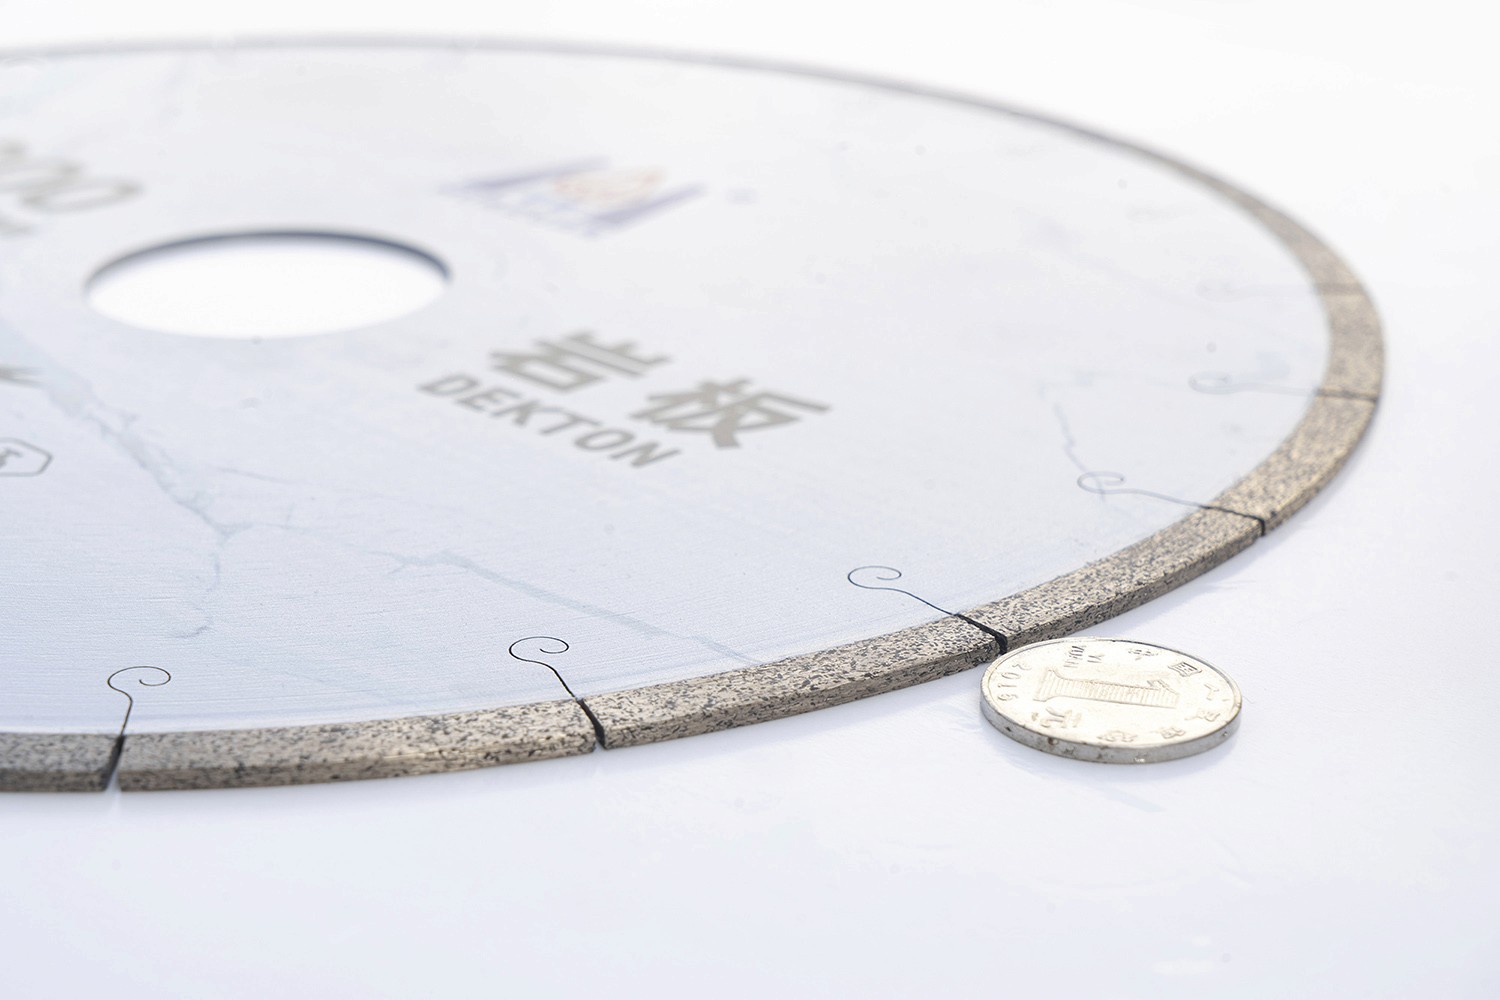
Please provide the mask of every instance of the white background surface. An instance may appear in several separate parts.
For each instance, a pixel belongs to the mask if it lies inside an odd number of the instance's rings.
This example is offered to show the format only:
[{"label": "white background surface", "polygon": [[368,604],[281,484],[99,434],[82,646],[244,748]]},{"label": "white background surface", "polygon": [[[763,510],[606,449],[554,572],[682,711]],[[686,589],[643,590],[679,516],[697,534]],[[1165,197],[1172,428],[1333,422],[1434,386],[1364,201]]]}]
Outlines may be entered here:
[{"label": "white background surface", "polygon": [[978,672],[813,715],[687,741],[510,768],[394,781],[285,789],[0,798],[0,989],[14,996],[132,995],[771,994],[1146,996],[1230,995],[1492,996],[1500,985],[1493,722],[1500,707],[1490,624],[1496,594],[1495,468],[1500,142],[1493,124],[1500,82],[1479,8],[1435,2],[1385,15],[1363,5],[1129,3],[868,5],[765,2],[728,10],[690,4],[576,3],[514,13],[434,0],[402,9],[261,2],[253,14],[202,5],[0,2],[0,40],[5,46],[254,31],[476,32],[680,46],[794,59],[962,89],[1117,131],[1223,175],[1303,219],[1353,263],[1385,317],[1389,351],[1387,392],[1370,437],[1335,485],[1287,526],[1204,579],[1098,630],[1183,647],[1228,670],[1247,696],[1243,728],[1226,749],[1187,762],[1112,769],[1046,757],[1006,741],[978,716]]}]

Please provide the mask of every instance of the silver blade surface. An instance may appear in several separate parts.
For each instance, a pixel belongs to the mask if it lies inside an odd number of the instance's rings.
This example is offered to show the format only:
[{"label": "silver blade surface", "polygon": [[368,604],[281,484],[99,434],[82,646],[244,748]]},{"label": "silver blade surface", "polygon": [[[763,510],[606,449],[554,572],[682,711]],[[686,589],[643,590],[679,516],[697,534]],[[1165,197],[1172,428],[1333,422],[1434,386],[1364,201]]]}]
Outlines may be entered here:
[{"label": "silver blade surface", "polygon": [[[505,654],[523,636],[556,636],[570,647],[551,661],[580,697],[694,678],[871,638],[1024,590],[1151,536],[1236,483],[1291,433],[1324,373],[1329,337],[1318,290],[1277,236],[1217,193],[1150,157],[1038,120],[901,89],[723,64],[583,52],[296,46],[217,51],[145,51],[42,58],[1,103],[0,364],[28,377],[0,383],[0,434],[18,453],[0,483],[2,731],[95,733],[119,729],[122,702],[102,679],[118,667],[152,663],[174,674],[130,720],[132,733],[289,726],[463,712],[567,697],[550,670]],[[251,232],[334,232],[390,241],[427,252],[449,271],[448,292],[420,312],[373,328],[309,337],[226,341],[135,329],[95,313],[83,292],[98,271],[140,249],[193,238]],[[848,572],[864,565],[896,566],[916,599],[849,585]],[[51,163],[76,164],[75,188],[27,187]]]}]

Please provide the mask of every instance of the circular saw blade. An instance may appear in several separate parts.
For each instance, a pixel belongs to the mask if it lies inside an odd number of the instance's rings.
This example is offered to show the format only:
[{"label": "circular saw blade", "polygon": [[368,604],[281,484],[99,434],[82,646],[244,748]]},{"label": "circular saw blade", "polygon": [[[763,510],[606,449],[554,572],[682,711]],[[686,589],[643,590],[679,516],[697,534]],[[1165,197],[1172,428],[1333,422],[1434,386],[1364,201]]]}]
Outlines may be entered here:
[{"label": "circular saw blade", "polygon": [[[558,47],[317,43],[40,54],[0,105],[0,468],[10,626],[0,638],[0,784],[17,787],[99,786],[122,748],[122,786],[173,787],[324,780],[466,767],[674,737],[787,715],[914,683],[990,660],[1007,646],[1083,628],[1175,587],[1249,545],[1317,492],[1364,432],[1380,387],[1380,334],[1367,296],[1339,259],[1300,226],[1240,190],[1154,153],[1001,106],[892,84],[730,60]],[[364,329],[306,337],[221,339],[136,329],[92,311],[83,290],[106,267],[152,247],[251,233],[313,233],[386,241],[431,256],[450,276],[446,294],[414,314]]]}]

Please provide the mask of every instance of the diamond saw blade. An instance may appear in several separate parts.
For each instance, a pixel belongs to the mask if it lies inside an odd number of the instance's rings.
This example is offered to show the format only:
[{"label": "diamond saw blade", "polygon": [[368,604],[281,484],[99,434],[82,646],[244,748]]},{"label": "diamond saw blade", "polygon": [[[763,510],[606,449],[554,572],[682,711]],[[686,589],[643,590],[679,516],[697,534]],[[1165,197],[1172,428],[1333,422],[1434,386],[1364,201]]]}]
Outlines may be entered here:
[{"label": "diamond saw blade", "polygon": [[[1380,336],[1368,297],[1340,259],[1294,221],[1226,183],[1137,146],[1001,106],[913,87],[744,61],[555,46],[317,42],[24,54],[0,61],[0,585],[0,787],[103,787],[116,763],[125,788],[263,784],[416,773],[630,745],[784,716],[899,687],[990,661],[1011,644],[1064,635],[1170,590],[1253,543],[1325,484],[1364,431],[1380,389]],[[94,311],[85,292],[96,276],[140,253],[204,240],[264,233],[335,235],[409,248],[442,266],[446,291],[416,313],[364,328],[303,337],[207,337],[138,328]]]}]

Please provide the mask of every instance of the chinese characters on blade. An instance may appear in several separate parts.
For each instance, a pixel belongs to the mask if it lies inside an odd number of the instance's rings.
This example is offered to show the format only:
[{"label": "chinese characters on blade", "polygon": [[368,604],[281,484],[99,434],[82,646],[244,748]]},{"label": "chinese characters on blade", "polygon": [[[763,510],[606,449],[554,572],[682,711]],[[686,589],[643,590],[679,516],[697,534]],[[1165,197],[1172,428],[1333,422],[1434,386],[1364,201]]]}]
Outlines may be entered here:
[{"label": "chinese characters on blade", "polygon": [[[671,381],[664,370],[672,359],[644,350],[632,342],[606,343],[587,331],[534,341],[530,347],[495,349],[487,356],[492,376],[455,372],[418,386],[420,390],[500,423],[570,443],[576,448],[634,468],[657,465],[684,453],[675,443],[696,437],[716,449],[740,449],[744,436],[794,424],[806,417],[828,412],[828,405],[770,389],[749,377]],[[649,379],[653,384],[642,383],[639,401],[621,411],[615,424],[574,408],[574,398],[588,399],[587,389],[605,382]],[[649,436],[655,431],[665,436],[662,441]]]},{"label": "chinese characters on blade", "polygon": [[[794,423],[804,414],[826,412],[826,405],[756,388],[748,377],[722,381],[700,381],[696,386],[679,391],[648,394],[646,405],[629,416],[675,432],[707,434],[717,448],[739,448],[741,434]],[[568,393],[612,377],[636,378],[671,360],[665,356],[644,356],[631,341],[606,346],[586,331],[551,340],[538,340],[530,351],[495,351],[490,355],[493,369],[557,392]]]}]

